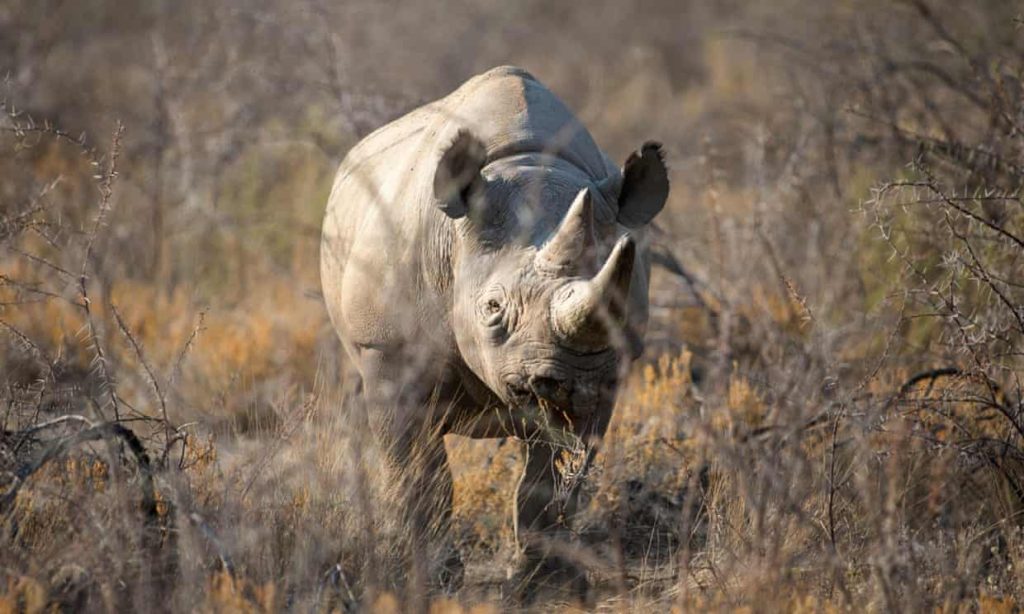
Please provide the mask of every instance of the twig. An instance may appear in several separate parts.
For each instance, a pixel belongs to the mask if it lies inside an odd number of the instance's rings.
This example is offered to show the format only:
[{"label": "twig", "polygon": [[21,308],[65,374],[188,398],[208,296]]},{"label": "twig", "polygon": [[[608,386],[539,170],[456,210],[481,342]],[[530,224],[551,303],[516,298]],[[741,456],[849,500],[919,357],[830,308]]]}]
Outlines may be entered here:
[{"label": "twig", "polygon": [[173,385],[181,374],[182,368],[184,361],[191,349],[193,344],[199,333],[205,330],[203,326],[205,318],[205,311],[200,311],[198,317],[198,321],[185,342],[174,364],[169,380],[169,384]]},{"label": "twig", "polygon": [[93,422],[83,416],[75,414],[69,414],[46,421],[34,425],[28,428],[21,430],[17,434],[25,437],[49,428],[62,425],[66,423],[73,422],[84,424],[86,427],[91,428],[95,426]]},{"label": "twig", "polygon": [[162,420],[164,425],[165,439],[165,446],[164,461],[169,451],[175,432],[169,420],[165,396],[161,388],[155,373],[145,358],[141,346],[124,321],[119,311],[112,302],[110,308],[121,331],[133,349],[137,359],[141,364],[147,376],[148,382],[152,388],[160,407]]},{"label": "twig", "polygon": [[5,513],[10,510],[20,489],[28,479],[48,462],[63,455],[70,449],[78,444],[105,439],[119,440],[125,443],[139,465],[142,476],[143,499],[141,505],[142,510],[146,518],[153,522],[158,516],[151,464],[143,445],[133,431],[116,422],[108,422],[88,427],[69,437],[60,440],[49,447],[37,458],[22,465],[14,473],[14,480],[7,492],[0,496],[0,513]]},{"label": "twig", "polygon": [[954,367],[943,367],[929,370],[916,374],[905,382],[894,396],[892,396],[886,406],[889,407],[909,392],[917,384],[923,381],[933,381],[940,378],[965,375],[961,369]]},{"label": "twig", "polygon": [[1024,250],[1024,240],[997,224],[968,209],[955,200],[949,197],[936,186],[934,179],[927,170],[919,165],[918,170],[928,175],[928,181],[915,181],[895,182],[884,185],[880,190],[881,194],[893,188],[916,187],[926,188],[934,193],[943,203],[969,218],[982,224],[1002,236],[1010,240]]},{"label": "twig", "polygon": [[87,288],[87,273],[91,260],[95,241],[109,211],[114,179],[117,173],[116,164],[120,153],[121,141],[124,130],[123,124],[119,120],[113,136],[111,151],[108,167],[100,184],[101,198],[99,208],[92,230],[89,235],[79,277],[79,289],[81,297],[81,307],[85,316],[87,333],[95,354],[94,361],[99,372],[100,378],[114,413],[114,420],[120,420],[120,410],[113,377],[109,370],[106,357],[93,315]]}]

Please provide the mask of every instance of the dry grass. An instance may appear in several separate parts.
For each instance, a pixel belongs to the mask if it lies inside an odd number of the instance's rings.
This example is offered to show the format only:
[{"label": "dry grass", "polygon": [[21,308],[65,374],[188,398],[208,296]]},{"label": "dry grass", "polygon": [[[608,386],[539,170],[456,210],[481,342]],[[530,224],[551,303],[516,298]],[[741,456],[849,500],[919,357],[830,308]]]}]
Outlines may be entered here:
[{"label": "dry grass", "polygon": [[[392,522],[395,494],[385,491],[381,458],[358,424],[359,402],[318,294],[318,224],[336,162],[361,134],[492,64],[523,63],[564,97],[617,159],[645,138],[658,137],[671,153],[673,193],[658,225],[648,351],[625,380],[614,419],[588,482],[568,553],[590,571],[597,610],[903,611],[1018,611],[1024,598],[1024,410],[1021,379],[1024,141],[1020,17],[998,2],[962,7],[916,0],[858,5],[787,0],[725,11],[712,2],[650,2],[624,16],[612,1],[581,9],[452,1],[444,24],[414,5],[386,11],[371,3],[242,3],[248,10],[144,12],[107,0],[87,16],[71,4],[43,16],[33,0],[0,9],[0,72],[8,70],[0,138],[0,611],[100,610],[239,611],[318,610],[404,612],[405,537]],[[455,595],[432,595],[431,612],[491,612],[515,607],[506,579],[515,562],[510,504],[520,465],[517,442],[451,439],[447,443],[455,477],[455,538],[468,564],[467,585]],[[573,610],[578,604],[542,600],[534,610]],[[426,57],[433,70],[410,69]]]}]

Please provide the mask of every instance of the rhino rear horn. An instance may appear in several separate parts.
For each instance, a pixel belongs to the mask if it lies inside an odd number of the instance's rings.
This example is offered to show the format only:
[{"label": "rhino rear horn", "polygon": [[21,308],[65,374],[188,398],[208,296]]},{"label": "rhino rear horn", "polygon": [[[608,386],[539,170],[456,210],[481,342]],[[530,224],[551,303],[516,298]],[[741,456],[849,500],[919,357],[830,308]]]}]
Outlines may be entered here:
[{"label": "rhino rear horn", "polygon": [[566,276],[573,276],[593,273],[596,267],[593,261],[596,238],[594,226],[592,198],[589,188],[583,188],[574,200],[553,236],[538,252],[535,259],[536,267],[540,270]]},{"label": "rhino rear horn", "polygon": [[571,282],[561,289],[551,303],[551,320],[556,334],[570,347],[585,351],[594,351],[609,347],[613,340],[612,335],[621,333],[626,322],[628,298],[636,254],[636,244],[632,237],[625,235],[618,241],[601,269],[592,279]]},{"label": "rhino rear horn", "polygon": [[486,148],[482,141],[466,129],[461,129],[453,141],[441,155],[434,177],[433,190],[439,207],[449,218],[456,219],[466,216],[469,211],[469,198],[472,187],[478,182],[483,182],[480,172],[486,162]]}]

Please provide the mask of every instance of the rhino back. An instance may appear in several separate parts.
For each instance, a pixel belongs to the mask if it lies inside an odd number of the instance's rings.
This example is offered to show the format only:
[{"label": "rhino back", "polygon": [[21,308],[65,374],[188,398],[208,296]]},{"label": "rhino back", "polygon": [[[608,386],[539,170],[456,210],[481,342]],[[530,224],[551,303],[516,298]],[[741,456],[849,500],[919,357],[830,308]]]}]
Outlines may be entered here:
[{"label": "rhino back", "polygon": [[554,154],[574,165],[595,180],[600,180],[618,171],[596,144],[588,131],[557,96],[523,69],[503,65],[473,78],[442,101],[442,109],[451,114],[451,133],[462,127],[470,128],[487,146],[489,161],[524,153],[547,153]]}]

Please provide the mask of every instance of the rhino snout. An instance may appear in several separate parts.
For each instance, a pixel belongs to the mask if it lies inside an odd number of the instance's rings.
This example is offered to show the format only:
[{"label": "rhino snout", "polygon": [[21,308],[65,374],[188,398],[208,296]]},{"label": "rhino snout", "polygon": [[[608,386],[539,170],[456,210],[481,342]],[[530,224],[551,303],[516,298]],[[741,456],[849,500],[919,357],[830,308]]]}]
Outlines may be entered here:
[{"label": "rhino snout", "polygon": [[526,379],[520,376],[516,375],[505,378],[505,385],[507,397],[512,405],[525,405],[531,400],[532,394]]},{"label": "rhino snout", "polygon": [[522,375],[515,375],[505,378],[506,393],[511,404],[519,406],[530,404],[538,404],[547,405],[565,411],[573,409],[574,401],[578,396],[573,394],[574,384],[571,379],[561,374],[543,373]]},{"label": "rhino snout", "polygon": [[562,409],[567,409],[570,404],[571,387],[568,380],[554,376],[534,375],[529,378],[529,386],[534,395],[540,400],[550,403]]}]

